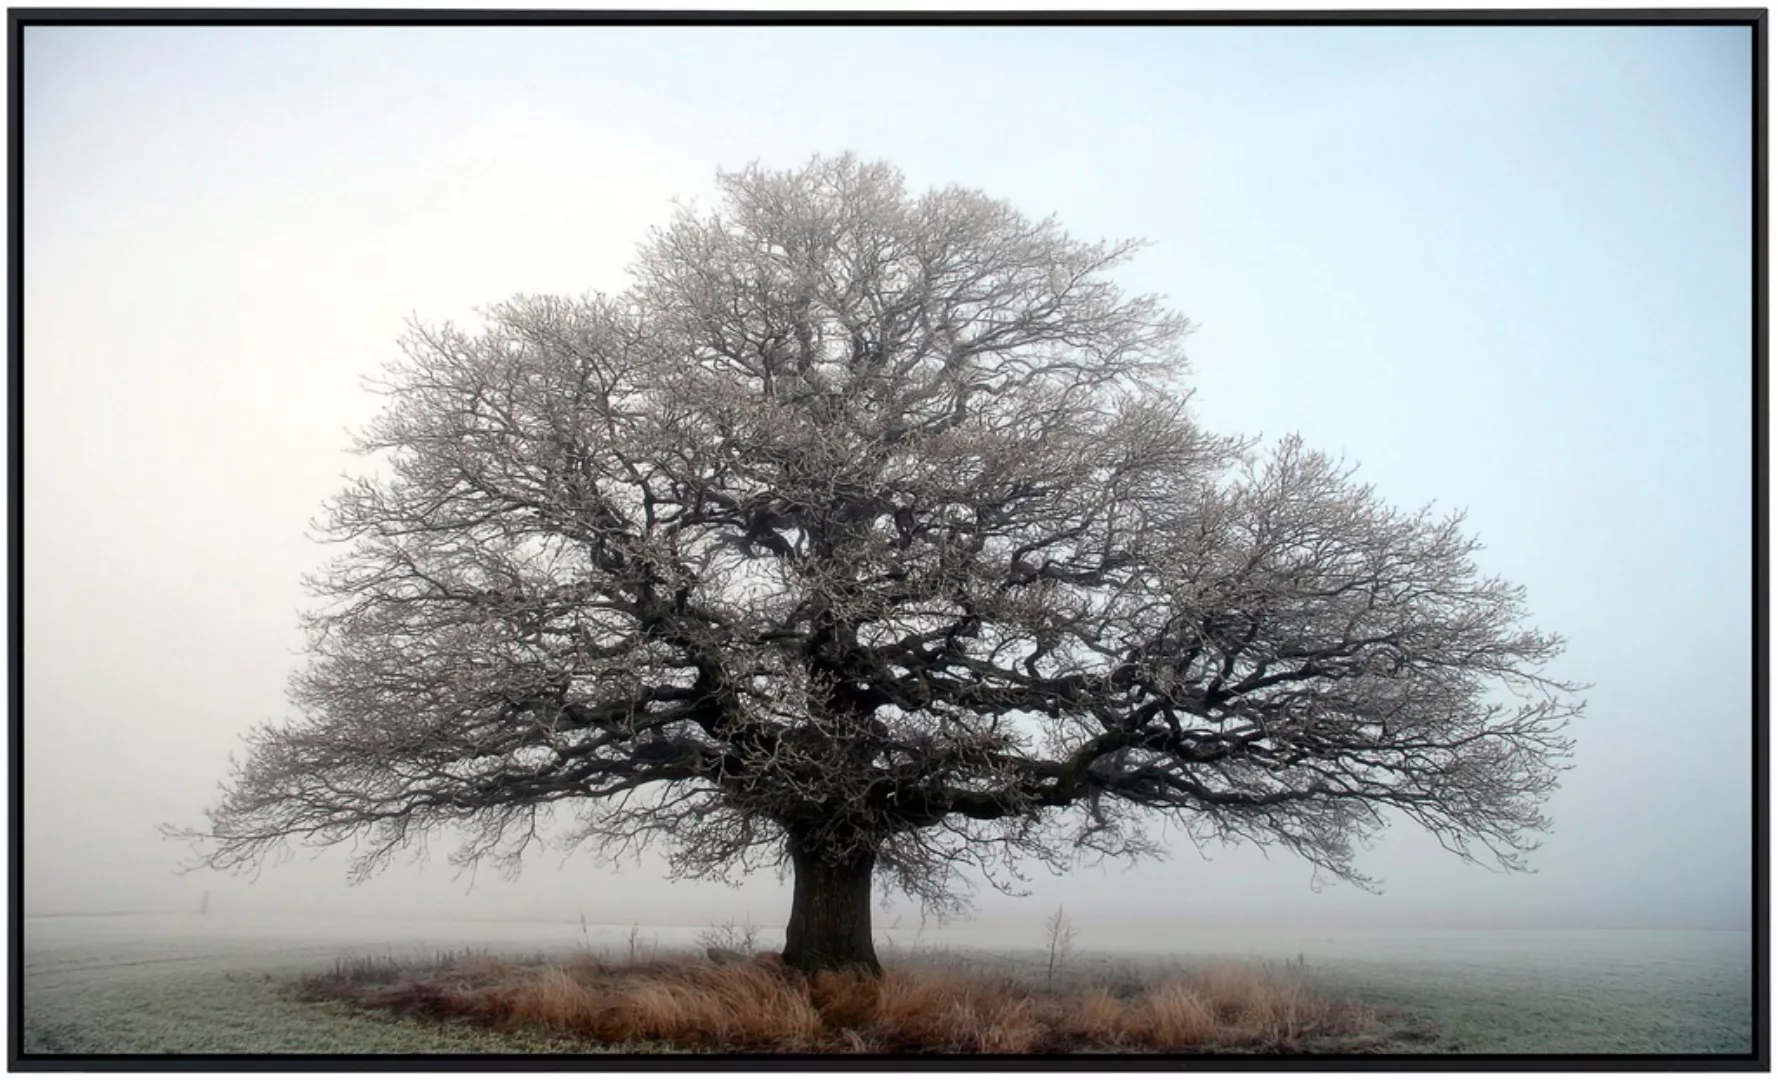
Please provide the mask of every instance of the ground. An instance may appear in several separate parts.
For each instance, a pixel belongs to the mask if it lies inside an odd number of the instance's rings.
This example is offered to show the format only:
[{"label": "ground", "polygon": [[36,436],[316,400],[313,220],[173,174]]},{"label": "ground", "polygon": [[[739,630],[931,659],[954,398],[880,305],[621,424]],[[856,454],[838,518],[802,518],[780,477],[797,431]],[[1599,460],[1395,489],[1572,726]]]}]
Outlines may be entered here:
[{"label": "ground", "polygon": [[[330,920],[264,922],[164,917],[25,920],[23,1047],[26,1054],[201,1053],[501,1053],[562,1049],[561,1044],[530,1034],[388,1017],[335,1002],[297,1000],[292,992],[302,973],[326,970],[342,955],[434,956],[445,948],[477,948],[515,956],[543,947],[572,952],[586,935],[578,925],[439,924],[424,930]],[[1584,934],[1506,932],[1359,937],[1252,935],[1276,944],[1267,963],[1293,963],[1305,947],[1307,973],[1318,985],[1384,1010],[1399,1010],[1438,1024],[1434,1041],[1405,1047],[1419,1053],[1747,1053],[1753,1044],[1751,950],[1746,932],[1611,932]],[[1005,966],[1031,973],[1040,956],[1031,948],[973,949],[905,938],[885,947],[884,960],[893,963],[897,954],[932,953],[964,973]],[[1081,950],[1068,961],[1074,977],[1104,980],[1149,978],[1149,970],[1197,949],[1183,936],[1179,955],[1136,957],[1130,952]],[[591,944],[615,956],[694,943],[697,927],[677,943],[669,932],[594,927]],[[1213,937],[1229,950],[1252,952],[1245,940],[1224,930]]]}]

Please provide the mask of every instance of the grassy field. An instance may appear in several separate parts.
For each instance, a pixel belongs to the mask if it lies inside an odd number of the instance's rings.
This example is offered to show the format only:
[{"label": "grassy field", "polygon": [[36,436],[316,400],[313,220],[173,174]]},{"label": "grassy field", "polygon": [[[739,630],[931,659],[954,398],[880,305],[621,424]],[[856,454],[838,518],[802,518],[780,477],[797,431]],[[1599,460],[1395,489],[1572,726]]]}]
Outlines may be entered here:
[{"label": "grassy field", "polygon": [[528,1052],[550,1048],[534,1036],[498,1034],[471,1026],[394,1022],[338,1002],[299,1001],[293,994],[290,976],[205,972],[118,979],[72,991],[41,990],[26,993],[22,1048],[25,1054],[212,1053],[310,1053],[315,1054]]},{"label": "grassy field", "polygon": [[1731,1054],[1751,1052],[1753,1042],[1751,980],[1742,985],[1707,977],[1584,982],[1523,973],[1491,972],[1484,979],[1444,969],[1418,970],[1395,968],[1369,970],[1351,964],[1323,976],[1326,986],[1382,1007],[1408,1008],[1438,1026],[1437,1051],[1456,1053],[1611,1054]]},{"label": "grassy field", "polygon": [[[585,1039],[559,1039],[535,1024],[501,1031],[480,1023],[396,1015],[297,993],[301,976],[332,970],[342,956],[410,961],[468,949],[514,957],[544,951],[563,956],[590,942],[611,960],[626,962],[694,944],[697,928],[641,930],[502,924],[374,925],[316,919],[308,924],[115,918],[26,919],[23,1051],[28,1054],[176,1053],[502,1053],[598,1049]],[[1301,985],[1323,998],[1351,998],[1382,1013],[1398,1012],[1437,1024],[1430,1041],[1397,1042],[1395,1050],[1481,1054],[1622,1053],[1747,1053],[1752,1045],[1752,975],[1745,934],[1612,934],[1589,937],[1486,933],[1457,937],[1399,935],[1358,938],[1218,935],[1219,947],[1181,938],[1168,953],[1084,949],[1069,956],[1064,974],[1071,987],[1097,983],[1123,993],[1127,1021],[1131,987],[1164,985],[1170,972],[1203,971],[1214,952],[1275,971],[1307,951]],[[1038,948],[962,946],[963,932],[885,945],[881,955],[891,967],[917,962],[961,979],[1040,978],[1045,958]],[[626,1051],[665,1051],[659,1041],[646,1039],[623,1046]],[[1099,1002],[1102,1017],[1119,1012]]]}]

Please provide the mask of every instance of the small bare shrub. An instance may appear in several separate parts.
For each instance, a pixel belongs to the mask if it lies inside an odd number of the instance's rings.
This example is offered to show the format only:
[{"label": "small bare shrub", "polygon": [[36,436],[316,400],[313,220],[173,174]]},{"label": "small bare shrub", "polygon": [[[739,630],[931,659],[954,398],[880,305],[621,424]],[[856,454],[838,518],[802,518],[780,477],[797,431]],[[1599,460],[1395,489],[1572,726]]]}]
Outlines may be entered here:
[{"label": "small bare shrub", "polygon": [[710,927],[698,936],[698,944],[707,950],[717,950],[745,957],[758,951],[759,927],[747,916],[738,922],[732,919],[719,924],[712,923]]},{"label": "small bare shrub", "polygon": [[1076,931],[1066,916],[1064,908],[1060,904],[1045,923],[1047,943],[1046,989],[1053,992],[1055,976],[1058,968],[1066,964],[1072,955]]}]

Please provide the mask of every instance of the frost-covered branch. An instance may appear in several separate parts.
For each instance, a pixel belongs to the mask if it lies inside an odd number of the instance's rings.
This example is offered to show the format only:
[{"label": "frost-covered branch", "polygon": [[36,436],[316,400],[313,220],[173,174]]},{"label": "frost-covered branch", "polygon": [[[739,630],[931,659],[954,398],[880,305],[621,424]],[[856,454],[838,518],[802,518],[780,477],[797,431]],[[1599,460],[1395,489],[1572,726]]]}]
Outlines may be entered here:
[{"label": "frost-covered branch", "polygon": [[1460,518],[1394,511],[1342,466],[1288,439],[1268,452],[1200,428],[1179,388],[1187,323],[1151,297],[1126,297],[1109,277],[1138,245],[1082,242],[972,191],[906,192],[893,169],[842,157],[781,174],[753,168],[727,176],[717,211],[683,211],[643,247],[631,291],[616,298],[521,297],[489,310],[479,331],[415,326],[379,385],[389,404],[360,441],[387,469],[338,495],[318,529],[344,551],[312,584],[309,661],[292,686],[300,718],[256,731],[200,841],[209,865],[250,865],[288,841],[360,841],[363,873],[438,827],[468,828],[464,858],[515,859],[539,834],[539,811],[564,801],[579,815],[569,838],[619,853],[664,842],[679,873],[714,876],[800,851],[867,862],[904,890],[943,905],[963,863],[1012,882],[1021,860],[1150,854],[1143,822],[1168,814],[1196,836],[1283,844],[1334,874],[1361,881],[1352,851],[1396,812],[1460,854],[1516,868],[1548,824],[1539,811],[1565,760],[1577,688],[1546,673],[1562,641],[1528,627],[1521,590],[1480,572]]}]

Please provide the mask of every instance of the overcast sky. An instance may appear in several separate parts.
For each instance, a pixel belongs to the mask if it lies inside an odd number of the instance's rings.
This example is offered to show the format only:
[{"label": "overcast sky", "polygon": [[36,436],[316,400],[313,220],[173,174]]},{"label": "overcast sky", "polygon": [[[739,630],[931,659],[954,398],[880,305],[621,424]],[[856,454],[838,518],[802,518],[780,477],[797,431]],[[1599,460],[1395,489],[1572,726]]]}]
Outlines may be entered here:
[{"label": "overcast sky", "polygon": [[378,406],[360,382],[392,356],[405,317],[463,320],[511,294],[622,289],[633,248],[677,197],[709,197],[715,170],[848,151],[897,163],[915,188],[962,182],[1091,237],[1147,236],[1154,244],[1121,277],[1132,290],[1161,292],[1202,327],[1191,342],[1198,416],[1214,430],[1304,437],[1350,458],[1390,501],[1467,508],[1488,569],[1525,584],[1538,624],[1572,640],[1555,674],[1595,684],[1536,875],[1508,877],[1459,863],[1423,836],[1397,828],[1360,863],[1387,891],[1312,890],[1310,868],[1287,855],[1185,848],[1168,861],[1033,880],[1026,900],[979,896],[982,913],[1028,915],[1064,901],[1079,915],[1538,925],[1747,925],[1751,871],[1750,30],[1695,28],[491,28],[31,28],[25,38],[25,906],[30,912],[191,908],[210,889],[218,907],[688,919],[785,916],[790,890],[767,875],[740,890],[662,881],[658,863],[612,871],[546,854],[516,883],[455,880],[442,859],[348,888],[339,854],[269,869],[256,882],[170,873],[182,850],[157,838],[157,822],[197,823],[248,726],[287,715],[284,681],[299,661],[300,576],[328,556],[304,529],[355,463],[343,447]]}]

